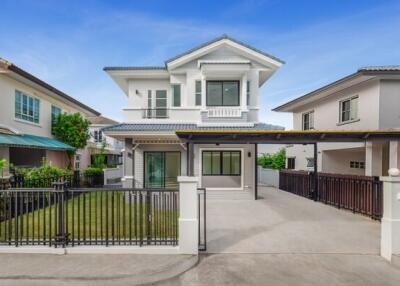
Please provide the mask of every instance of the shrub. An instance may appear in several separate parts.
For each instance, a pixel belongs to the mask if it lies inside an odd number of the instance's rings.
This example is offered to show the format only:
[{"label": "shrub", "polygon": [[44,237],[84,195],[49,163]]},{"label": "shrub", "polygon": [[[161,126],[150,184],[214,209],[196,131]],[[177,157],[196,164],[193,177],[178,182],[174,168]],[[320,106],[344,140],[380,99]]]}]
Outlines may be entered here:
[{"label": "shrub", "polygon": [[72,172],[69,170],[51,166],[44,160],[43,161],[41,166],[37,168],[37,167],[30,169],[25,175],[25,179],[30,180],[39,180],[45,178],[61,177],[65,176],[72,175]]},{"label": "shrub", "polygon": [[87,177],[101,175],[103,174],[103,170],[101,168],[95,167],[88,167],[84,172],[84,176]]},{"label": "shrub", "polygon": [[264,154],[258,157],[257,160],[257,164],[265,168],[280,170],[285,168],[286,156],[286,152],[284,148],[282,148],[282,149],[274,154]]}]

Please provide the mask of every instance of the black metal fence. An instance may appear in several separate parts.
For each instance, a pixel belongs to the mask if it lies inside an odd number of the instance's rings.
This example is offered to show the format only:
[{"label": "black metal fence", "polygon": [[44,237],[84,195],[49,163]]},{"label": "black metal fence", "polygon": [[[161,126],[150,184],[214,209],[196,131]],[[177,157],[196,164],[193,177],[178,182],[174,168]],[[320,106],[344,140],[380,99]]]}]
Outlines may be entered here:
[{"label": "black metal fence", "polygon": [[179,190],[133,189],[68,189],[61,183],[52,188],[30,189],[11,189],[0,191],[0,245],[43,245],[64,247],[82,245],[177,245],[178,241]]},{"label": "black metal fence", "polygon": [[369,216],[374,219],[381,219],[383,212],[383,186],[378,177],[363,176],[321,173],[317,173],[317,188],[315,188],[315,182],[313,172],[287,170],[281,170],[279,176],[279,189],[331,205],[341,209],[345,209],[357,213]]},{"label": "black metal fence", "polygon": [[4,180],[0,181],[0,190],[5,190],[9,188],[51,188],[54,182],[64,182],[68,183],[68,186],[75,188],[86,187],[84,188],[93,187],[98,187],[103,186],[104,182],[104,174],[88,175],[82,174],[81,175],[79,171],[75,171],[72,175],[58,176],[51,176],[41,177],[33,179],[27,178],[24,176],[13,176],[8,180]]}]

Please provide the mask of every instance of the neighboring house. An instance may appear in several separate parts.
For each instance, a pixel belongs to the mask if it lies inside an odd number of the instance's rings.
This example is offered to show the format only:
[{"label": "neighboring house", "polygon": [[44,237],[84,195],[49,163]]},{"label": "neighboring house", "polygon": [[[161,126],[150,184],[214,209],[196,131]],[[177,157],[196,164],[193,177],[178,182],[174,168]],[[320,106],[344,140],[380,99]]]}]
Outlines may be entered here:
[{"label": "neighboring house", "polygon": [[75,161],[75,169],[85,170],[87,166],[93,163],[93,157],[102,152],[103,152],[105,159],[104,163],[108,166],[114,166],[122,164],[122,158],[123,142],[121,141],[106,135],[102,133],[102,128],[118,124],[118,122],[103,116],[99,116],[95,117],[89,117],[88,119],[91,123],[89,129],[90,137],[87,145],[84,151],[79,154],[79,162]]},{"label": "neighboring house", "polygon": [[32,75],[9,62],[0,58],[0,159],[4,158],[11,164],[15,166],[23,166],[28,167],[39,166],[44,158],[52,165],[61,167],[65,167],[68,162],[66,150],[74,149],[72,147],[54,139],[52,132],[52,126],[55,116],[61,113],[74,113],[79,112],[83,117],[96,116],[101,115],[98,112]]},{"label": "neighboring house", "polygon": [[[123,109],[124,123],[102,129],[106,134],[125,141],[124,164],[124,185],[131,186],[134,182],[137,186],[149,188],[177,187],[177,176],[189,174],[188,167],[188,145],[184,144],[176,135],[175,130],[200,128],[222,130],[235,130],[282,129],[281,127],[273,126],[259,122],[259,107],[260,88],[275,72],[284,63],[280,60],[225,35],[166,61],[163,67],[109,67],[103,68],[125,93],[128,99],[128,106]],[[254,190],[255,170],[254,162],[255,150],[254,144],[233,144],[229,145],[217,144],[195,144],[192,150],[194,157],[192,164],[193,173],[200,178],[200,186],[213,190],[229,190],[250,192]]]},{"label": "neighboring house", "polygon": [[[293,113],[293,125],[295,130],[368,130],[400,128],[400,66],[361,67],[357,72],[282,105],[274,109],[274,111]],[[380,142],[369,142],[364,143],[318,143],[318,168],[321,172],[376,176],[387,175],[387,171],[391,165],[391,150],[398,149],[398,143]],[[312,170],[314,165],[313,158],[313,147],[309,145],[295,145],[287,147],[287,165],[288,169]]]}]

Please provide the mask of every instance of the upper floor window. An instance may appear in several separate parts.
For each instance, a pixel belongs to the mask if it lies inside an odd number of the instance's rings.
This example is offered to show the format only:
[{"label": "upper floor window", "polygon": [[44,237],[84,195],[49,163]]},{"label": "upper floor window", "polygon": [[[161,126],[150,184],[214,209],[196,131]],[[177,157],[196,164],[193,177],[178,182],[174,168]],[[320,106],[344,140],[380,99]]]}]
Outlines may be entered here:
[{"label": "upper floor window", "polygon": [[346,122],[356,120],[358,117],[358,96],[345,100],[341,101],[340,102],[340,122]]},{"label": "upper floor window", "polygon": [[28,95],[20,91],[16,90],[15,93],[15,118],[35,123],[39,123],[39,118],[40,100],[31,96]]},{"label": "upper floor window", "polygon": [[202,90],[201,82],[200,80],[196,80],[195,83],[195,105],[197,106],[201,106],[202,102],[201,104],[202,98],[201,94]]},{"label": "upper floor window", "polygon": [[102,131],[96,130],[94,132],[94,138],[95,142],[102,142],[103,140]]},{"label": "upper floor window", "polygon": [[51,110],[51,122],[52,134],[53,132],[53,128],[56,122],[57,117],[61,114],[61,109],[57,107],[52,105]]},{"label": "upper floor window", "polygon": [[240,102],[239,97],[240,97],[239,88],[239,81],[207,81],[207,106],[239,106]]},{"label": "upper floor window", "polygon": [[293,157],[288,157],[287,160],[287,167],[285,168],[290,169],[295,169],[295,158]]},{"label": "upper floor window", "polygon": [[303,130],[309,130],[314,129],[314,111],[309,111],[311,112],[303,113],[302,116],[302,126]]},{"label": "upper floor window", "polygon": [[250,81],[247,81],[246,94],[246,96],[247,106],[251,105],[250,104]]},{"label": "upper floor window", "polygon": [[178,84],[174,84],[173,86],[172,84],[173,96],[173,105],[174,107],[178,107],[181,106],[181,86]]}]

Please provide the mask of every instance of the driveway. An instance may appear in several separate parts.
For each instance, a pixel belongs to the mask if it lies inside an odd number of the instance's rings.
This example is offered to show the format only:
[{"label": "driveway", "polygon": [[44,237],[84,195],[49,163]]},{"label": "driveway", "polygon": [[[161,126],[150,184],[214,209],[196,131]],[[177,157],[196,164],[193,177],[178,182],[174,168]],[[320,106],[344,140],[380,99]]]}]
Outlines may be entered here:
[{"label": "driveway", "polygon": [[202,255],[198,265],[178,277],[158,284],[163,286],[182,285],[264,285],[283,286],[294,285],[299,286],[320,285],[331,286],[349,285],[353,286],[400,285],[400,269],[390,264],[379,256],[380,230],[379,222],[297,196],[271,188],[260,187],[259,192],[262,199],[257,201],[243,200],[208,201],[208,253]]},{"label": "driveway", "polygon": [[207,217],[208,253],[295,253],[299,254],[306,253],[320,254],[325,253],[368,254],[379,254],[380,240],[380,223],[369,218],[319,203],[273,188],[259,187],[260,200],[207,200]]}]

